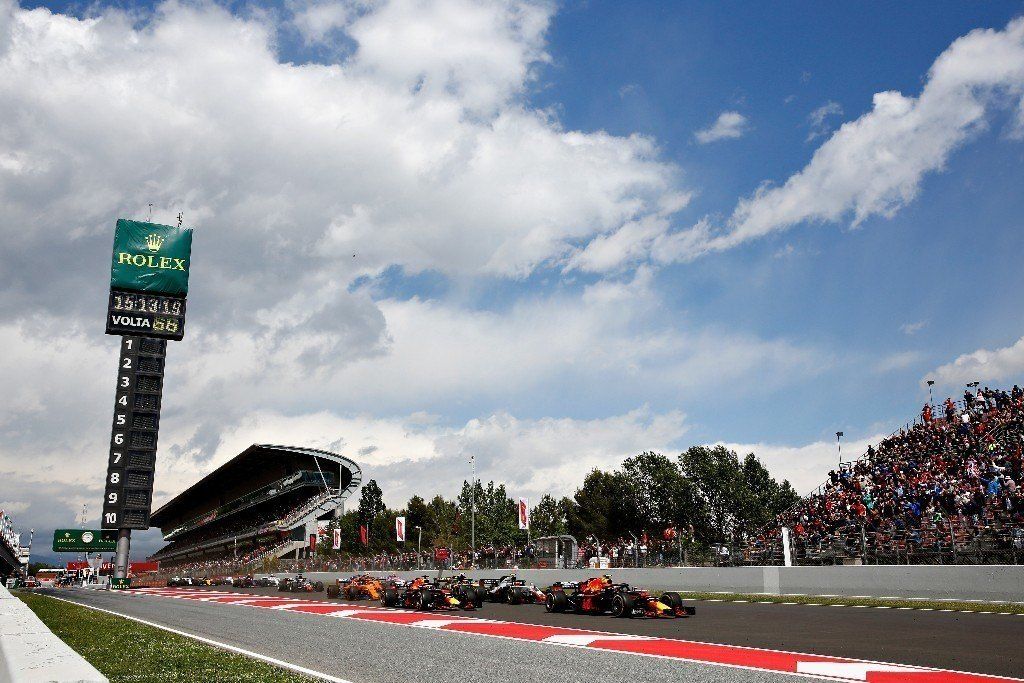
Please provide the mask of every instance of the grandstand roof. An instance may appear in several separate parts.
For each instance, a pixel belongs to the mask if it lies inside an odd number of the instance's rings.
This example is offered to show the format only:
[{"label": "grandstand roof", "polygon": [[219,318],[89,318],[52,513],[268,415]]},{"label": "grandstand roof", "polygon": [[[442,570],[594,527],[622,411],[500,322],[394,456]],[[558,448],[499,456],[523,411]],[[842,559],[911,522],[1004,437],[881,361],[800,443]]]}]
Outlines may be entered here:
[{"label": "grandstand roof", "polygon": [[207,475],[155,511],[151,517],[151,525],[161,527],[178,517],[188,516],[190,510],[209,506],[209,501],[216,499],[222,495],[226,484],[252,480],[254,488],[258,488],[261,477],[268,468],[290,458],[300,460],[309,457],[323,468],[337,473],[339,485],[343,497],[350,495],[361,482],[361,469],[355,462],[341,455],[313,448],[263,444],[254,444]]}]

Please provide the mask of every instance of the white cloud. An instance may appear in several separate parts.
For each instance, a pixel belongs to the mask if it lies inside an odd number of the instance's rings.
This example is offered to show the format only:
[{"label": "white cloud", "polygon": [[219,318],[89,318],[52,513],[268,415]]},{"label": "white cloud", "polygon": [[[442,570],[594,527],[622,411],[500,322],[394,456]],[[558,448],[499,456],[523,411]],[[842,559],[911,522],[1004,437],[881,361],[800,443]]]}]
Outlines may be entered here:
[{"label": "white cloud", "polygon": [[469,455],[475,455],[478,476],[485,482],[492,479],[507,486],[512,493],[538,498],[543,494],[570,495],[592,467],[615,468],[625,458],[646,450],[672,452],[687,429],[684,415],[676,410],[658,415],[644,406],[623,414],[593,419],[550,418],[523,419],[501,411],[452,427],[440,426],[424,415],[385,419],[341,417],[327,412],[292,417],[270,412],[257,413],[228,428],[214,458],[208,462],[193,462],[191,468],[178,468],[192,476],[169,473],[161,488],[168,493],[176,492],[203,473],[210,471],[254,442],[295,443],[300,434],[301,445],[327,448],[350,456],[362,466],[365,481],[374,477],[381,485],[388,503],[400,507],[412,494],[456,496],[463,480],[470,477]]},{"label": "white cloud", "polygon": [[918,321],[910,323],[906,323],[900,326],[900,331],[908,336],[912,336],[927,326],[928,322],[927,320]]},{"label": "white cloud", "polygon": [[[719,230],[702,221],[690,229],[664,235],[660,241],[664,248],[660,255],[652,245],[652,257],[684,262],[710,252],[724,250],[804,222],[837,222],[851,214],[854,227],[873,215],[889,218],[917,196],[922,179],[929,173],[943,170],[951,154],[987,128],[987,113],[1009,107],[1024,122],[1024,17],[1011,21],[1004,30],[976,30],[954,41],[933,63],[919,97],[909,97],[893,90],[874,94],[872,111],[846,123],[816,150],[810,162],[779,187],[766,183],[750,197],[740,200],[729,219]],[[649,244],[657,245],[659,241],[646,237]]]},{"label": "white cloud", "polygon": [[[838,466],[839,454],[837,442],[826,440],[798,446],[761,443],[720,443],[725,447],[738,453],[741,457],[748,453],[754,453],[776,479],[788,479],[800,495],[808,494],[827,479],[827,473]],[[887,435],[879,433],[872,436],[851,441],[844,440],[842,444],[843,461],[856,459],[864,455],[869,445],[876,445]]]},{"label": "white cloud", "polygon": [[362,274],[375,274],[396,264],[411,272],[430,269],[453,275],[521,277],[546,264],[557,263],[579,245],[649,215],[664,215],[664,197],[680,192],[678,167],[660,161],[650,138],[565,130],[550,113],[526,107],[525,95],[547,57],[543,39],[554,6],[529,0],[486,3],[463,0],[393,1],[315,22],[306,17],[311,38],[331,30],[355,45],[339,64],[281,62],[276,52],[278,25],[262,15],[244,19],[214,5],[161,4],[151,15],[132,16],[107,8],[86,19],[0,4],[0,207],[4,245],[0,266],[21,296],[50,307],[52,298],[37,285],[41,280],[84,298],[100,292],[101,275],[58,265],[63,259],[33,265],[33,254],[63,249],[100,264],[116,215],[144,215],[151,201],[157,221],[169,221],[182,209],[187,222],[197,225],[195,272],[239,303],[270,305],[299,289],[335,291]]},{"label": "white cloud", "polygon": [[989,381],[1018,382],[1024,374],[1024,336],[1009,346],[991,350],[981,349],[958,357],[950,363],[941,366],[927,376],[942,384],[960,386],[968,382],[977,381],[984,382]]},{"label": "white cloud", "polygon": [[305,2],[294,2],[288,3],[293,13],[292,22],[304,39],[310,43],[323,43],[332,32],[348,25],[357,15],[359,9],[364,3],[328,0],[324,1],[312,0]]},{"label": "white cloud", "polygon": [[925,355],[918,351],[903,351],[890,354],[883,357],[876,361],[873,368],[876,373],[886,373],[905,369],[922,361]]},{"label": "white cloud", "polygon": [[808,142],[825,135],[831,132],[831,126],[827,120],[830,116],[839,116],[843,114],[842,108],[837,102],[829,101],[812,111],[808,116],[808,124],[809,130],[807,138]]},{"label": "white cloud", "polygon": [[747,117],[735,111],[724,111],[718,117],[714,123],[707,128],[695,132],[694,137],[701,145],[724,139],[735,139],[741,137],[749,129]]}]

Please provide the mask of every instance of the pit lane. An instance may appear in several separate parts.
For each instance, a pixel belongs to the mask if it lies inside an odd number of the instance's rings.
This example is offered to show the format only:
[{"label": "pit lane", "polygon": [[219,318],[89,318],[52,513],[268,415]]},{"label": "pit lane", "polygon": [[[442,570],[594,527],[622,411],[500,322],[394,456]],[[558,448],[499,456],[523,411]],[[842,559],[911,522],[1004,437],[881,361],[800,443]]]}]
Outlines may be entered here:
[{"label": "pit lane", "polygon": [[[685,619],[616,619],[606,616],[548,613],[539,605],[487,604],[477,612],[459,612],[487,619],[578,629],[590,629],[630,635],[691,640],[923,666],[1003,676],[1020,676],[1024,671],[1024,657],[1018,644],[1024,641],[1024,616],[997,614],[937,612],[933,611],[747,603],[697,602],[697,617]],[[271,597],[300,597],[303,601],[341,603],[338,599],[328,600],[324,593],[285,593],[273,588],[240,589],[220,586],[211,590]],[[563,658],[559,653],[545,657]]]}]

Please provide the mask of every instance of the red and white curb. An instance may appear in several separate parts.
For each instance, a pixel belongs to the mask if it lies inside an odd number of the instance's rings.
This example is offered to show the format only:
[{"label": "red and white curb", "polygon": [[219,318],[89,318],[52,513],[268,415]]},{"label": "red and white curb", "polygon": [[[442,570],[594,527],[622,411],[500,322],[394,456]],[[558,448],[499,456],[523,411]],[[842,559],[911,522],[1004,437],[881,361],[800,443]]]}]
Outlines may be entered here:
[{"label": "red and white curb", "polygon": [[142,588],[130,591],[131,594],[163,597],[242,606],[480,635],[569,647],[615,652],[841,681],[864,681],[868,683],[973,683],[1005,681],[1024,681],[1020,679],[920,667],[738,646],[503,621],[499,621],[461,615],[428,613],[362,605],[204,590],[169,588]]}]

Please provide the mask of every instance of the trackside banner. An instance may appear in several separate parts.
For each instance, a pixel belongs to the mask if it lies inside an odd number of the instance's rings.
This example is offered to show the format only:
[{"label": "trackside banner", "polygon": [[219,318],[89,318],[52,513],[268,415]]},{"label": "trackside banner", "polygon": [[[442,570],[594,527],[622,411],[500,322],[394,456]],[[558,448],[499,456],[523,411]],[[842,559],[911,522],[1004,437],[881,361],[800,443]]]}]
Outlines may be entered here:
[{"label": "trackside banner", "polygon": [[111,288],[183,297],[187,295],[192,234],[192,229],[123,219],[117,219],[111,266]]}]

